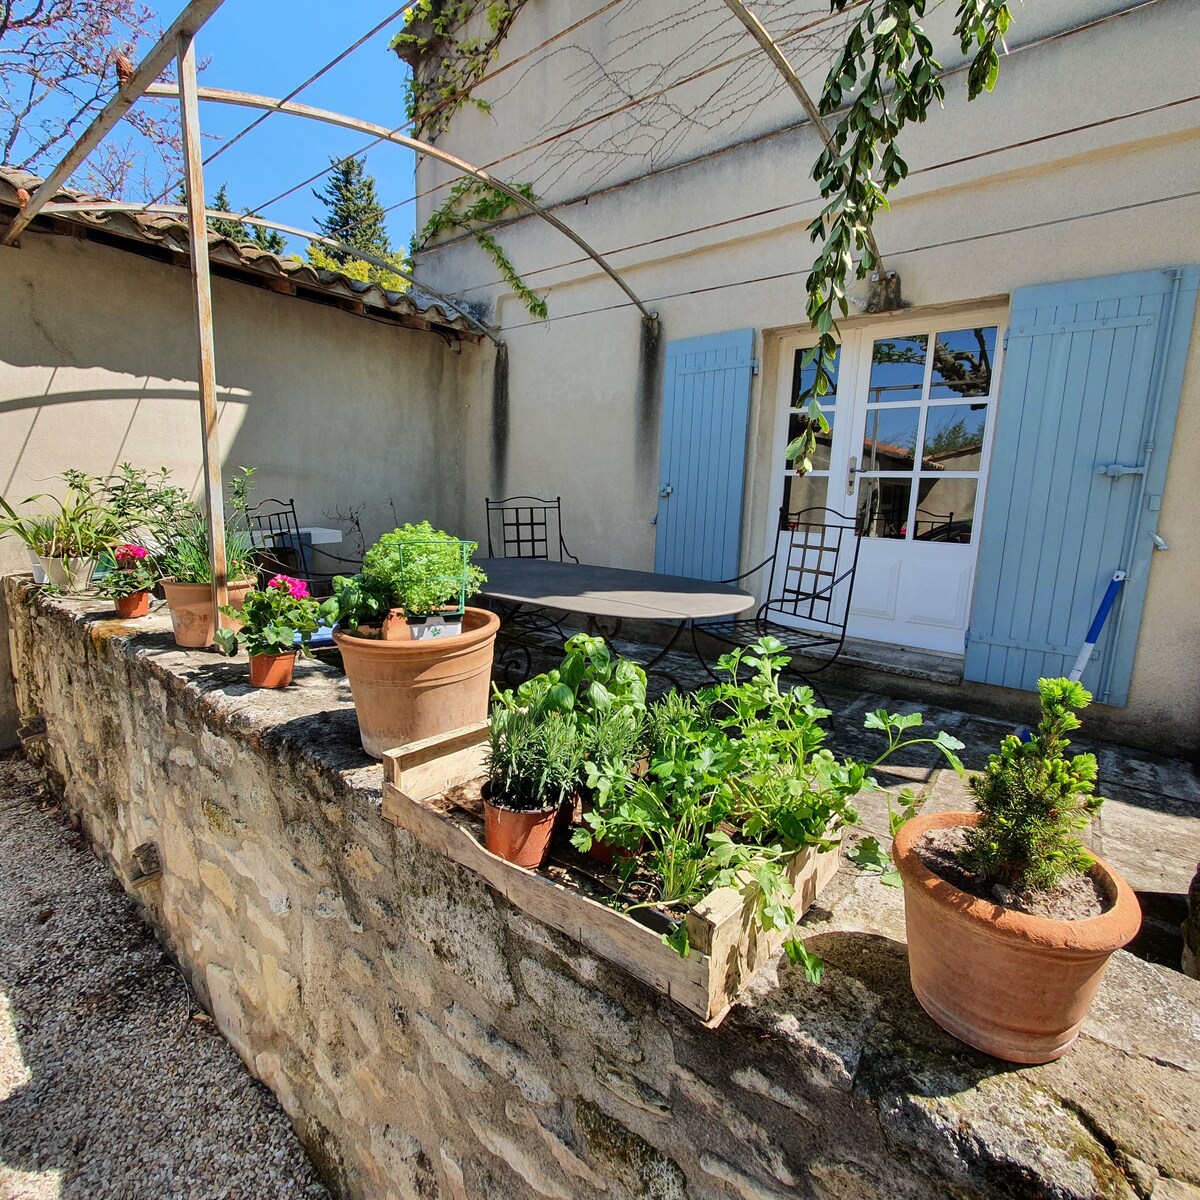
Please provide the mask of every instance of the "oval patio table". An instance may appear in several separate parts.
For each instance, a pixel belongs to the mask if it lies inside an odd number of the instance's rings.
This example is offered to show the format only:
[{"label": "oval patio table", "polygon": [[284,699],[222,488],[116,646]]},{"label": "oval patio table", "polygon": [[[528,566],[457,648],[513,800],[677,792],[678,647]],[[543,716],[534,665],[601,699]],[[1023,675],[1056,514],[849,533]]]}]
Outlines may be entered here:
[{"label": "oval patio table", "polygon": [[[644,668],[650,670],[671,651],[683,630],[694,621],[734,615],[756,603],[754,595],[727,583],[595,565],[526,558],[501,558],[476,560],[489,579],[480,589],[480,595],[514,607],[552,608],[587,616],[590,625],[608,640],[618,635],[624,619],[635,619],[676,625],[670,640]],[[604,627],[604,620],[616,622],[612,628]]]}]

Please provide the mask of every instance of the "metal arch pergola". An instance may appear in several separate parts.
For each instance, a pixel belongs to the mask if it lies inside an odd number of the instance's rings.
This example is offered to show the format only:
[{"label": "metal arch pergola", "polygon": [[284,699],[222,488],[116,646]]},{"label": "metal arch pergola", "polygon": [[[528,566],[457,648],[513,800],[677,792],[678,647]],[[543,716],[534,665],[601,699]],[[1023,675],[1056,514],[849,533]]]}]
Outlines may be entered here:
[{"label": "metal arch pergola", "polygon": [[[619,287],[647,321],[657,320],[616,270],[596,250],[557,217],[509,183],[433,145],[352,117],[282,99],[198,86],[194,38],[224,0],[191,0],[102,110],[0,235],[0,245],[11,246],[41,211],[59,215],[88,212],[155,212],[187,216],[193,297],[196,319],[205,488],[205,510],[210,536],[213,602],[217,629],[223,624],[220,610],[228,598],[224,513],[217,424],[215,365],[207,218],[224,217],[302,237],[395,272],[468,321],[500,348],[504,342],[452,299],[425,287],[392,264],[320,234],[253,217],[205,208],[199,108],[200,99],[297,116],[358,131],[428,156],[510,197],[570,239]],[[179,100],[185,169],[186,206],[108,202],[50,203],[69,177],[143,95]],[[826,143],[831,137],[818,111],[780,47],[741,0],[723,0],[778,68]],[[154,82],[174,58],[178,65],[178,88]],[[869,244],[878,264],[882,259],[868,230]]]},{"label": "metal arch pergola", "polygon": [[[216,400],[215,363],[207,218],[225,217],[307,238],[397,273],[463,317],[501,347],[498,336],[451,299],[427,288],[392,264],[322,235],[262,219],[219,212],[205,208],[199,108],[200,98],[296,115],[367,133],[442,161],[459,172],[504,193],[568,237],[619,286],[646,320],[656,319],[614,268],[566,224],[506,182],[430,144],[342,114],[250,94],[198,88],[194,37],[217,11],[224,0],[190,0],[180,14],[17,214],[0,236],[0,245],[12,246],[40,212],[62,215],[87,212],[135,211],[186,214],[198,351],[198,375],[203,445],[206,520],[209,528],[213,602],[217,629],[222,626],[221,608],[228,600],[227,562]],[[179,100],[183,141],[186,205],[145,205],[110,202],[51,203],[55,194],[140,97],[151,95]],[[178,88],[154,83],[174,59],[178,63]]]}]

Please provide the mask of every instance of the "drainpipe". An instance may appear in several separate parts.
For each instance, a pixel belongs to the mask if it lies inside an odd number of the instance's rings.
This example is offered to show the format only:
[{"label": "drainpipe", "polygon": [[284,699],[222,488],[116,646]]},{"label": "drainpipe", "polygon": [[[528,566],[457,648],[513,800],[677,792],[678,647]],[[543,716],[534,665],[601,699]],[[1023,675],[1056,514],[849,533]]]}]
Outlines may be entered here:
[{"label": "drainpipe", "polygon": [[[1167,353],[1172,337],[1178,296],[1182,281],[1182,269],[1176,268],[1171,271],[1172,283],[1160,346],[1162,351],[1157,358],[1151,388],[1151,400],[1147,438],[1138,470],[1140,475],[1131,523],[1123,555],[1127,571],[1131,568],[1136,546],[1137,534],[1147,490],[1149,469],[1155,449],[1155,435],[1162,398],[1163,379],[1165,374]],[[1100,698],[1103,703],[1110,693],[1112,654],[1107,654],[1100,679]],[[1112,645],[1116,645],[1124,615],[1124,588],[1117,602],[1113,625]],[[1168,550],[1168,544],[1153,529],[1149,532],[1156,550]]]}]

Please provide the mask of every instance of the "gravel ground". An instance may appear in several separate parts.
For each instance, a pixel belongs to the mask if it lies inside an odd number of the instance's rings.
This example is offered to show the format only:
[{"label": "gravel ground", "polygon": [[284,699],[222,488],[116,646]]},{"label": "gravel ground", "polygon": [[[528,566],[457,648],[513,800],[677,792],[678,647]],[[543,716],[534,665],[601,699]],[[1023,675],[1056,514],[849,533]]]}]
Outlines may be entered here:
[{"label": "gravel ground", "polygon": [[43,793],[37,773],[21,756],[0,755],[0,1140],[0,1200],[183,1198],[190,1200],[315,1200],[328,1197],[282,1109],[268,1091],[254,1080],[202,1011],[122,890]]}]

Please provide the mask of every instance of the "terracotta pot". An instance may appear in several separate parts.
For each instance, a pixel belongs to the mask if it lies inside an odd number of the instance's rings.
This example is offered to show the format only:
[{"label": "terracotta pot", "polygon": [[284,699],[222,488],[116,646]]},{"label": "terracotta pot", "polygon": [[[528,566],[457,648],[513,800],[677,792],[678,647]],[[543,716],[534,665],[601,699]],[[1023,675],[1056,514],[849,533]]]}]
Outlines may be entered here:
[{"label": "terracotta pot", "polygon": [[903,880],[911,982],[916,997],[933,1020],[961,1041],[1005,1061],[1028,1064],[1049,1062],[1064,1055],[1073,1045],[1112,954],[1135,937],[1141,925],[1141,909],[1131,888],[1109,865],[1097,859],[1089,872],[1116,903],[1103,914],[1080,920],[1059,920],[1022,913],[968,894],[930,871],[914,852],[914,844],[929,830],[978,825],[979,814],[950,812],[914,818],[896,836],[892,854]]},{"label": "terracotta pot", "polygon": [[486,848],[492,853],[523,868],[534,869],[541,866],[547,855],[560,806],[556,805],[543,810],[519,811],[497,806],[484,796]]},{"label": "terracotta pot", "polygon": [[291,651],[278,654],[268,654],[250,655],[249,660],[249,673],[251,686],[278,689],[288,687],[292,681],[297,651]]},{"label": "terracotta pot", "polygon": [[149,592],[145,590],[114,598],[114,605],[119,618],[128,620],[147,616],[149,609]]},{"label": "terracotta pot", "polygon": [[[214,616],[210,584],[180,583],[172,579],[165,579],[160,582],[170,611],[176,643],[184,648],[207,648],[212,644],[215,631]],[[248,592],[256,587],[256,579],[229,581],[228,588],[229,604],[240,609]],[[240,622],[228,621],[229,627],[235,630],[240,628]]]},{"label": "terracotta pot", "polygon": [[499,625],[498,616],[486,610],[468,607],[464,615],[464,632],[458,636],[418,640],[381,640],[359,637],[337,631],[333,637],[340,651],[357,711],[363,750],[378,759],[388,750],[482,721],[487,717],[494,644]]},{"label": "terracotta pot", "polygon": [[85,589],[89,586],[97,563],[91,558],[53,558],[39,555],[39,560],[45,575],[45,582],[55,586],[65,593],[75,593]]}]

